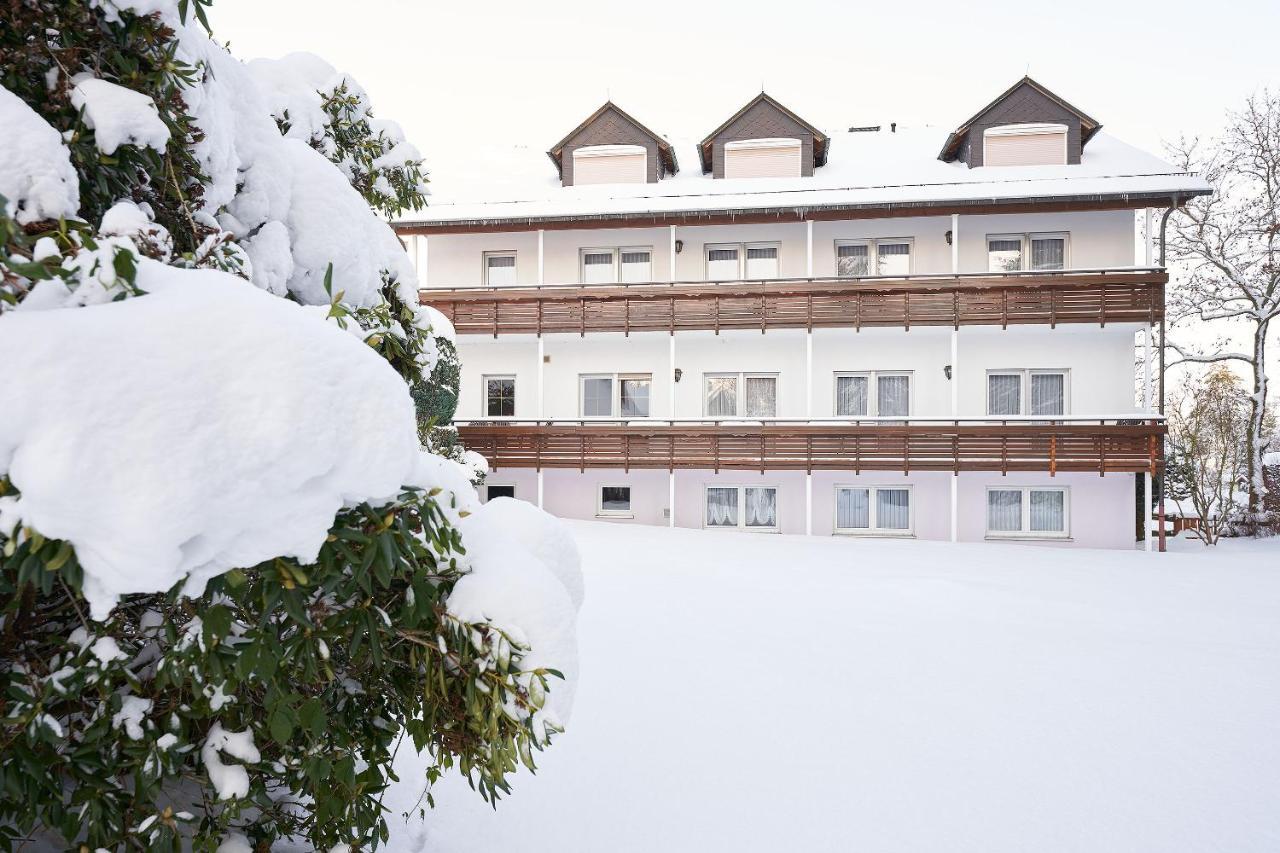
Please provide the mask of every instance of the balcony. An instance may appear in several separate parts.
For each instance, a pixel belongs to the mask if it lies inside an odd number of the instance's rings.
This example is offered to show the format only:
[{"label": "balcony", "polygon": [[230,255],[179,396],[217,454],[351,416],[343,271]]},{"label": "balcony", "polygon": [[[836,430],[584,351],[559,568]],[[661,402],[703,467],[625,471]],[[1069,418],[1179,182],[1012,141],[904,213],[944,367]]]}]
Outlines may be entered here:
[{"label": "balcony", "polygon": [[1129,417],[1070,417],[1047,422],[1040,418],[966,419],[957,420],[917,419],[879,423],[873,420],[672,421],[476,421],[457,424],[463,444],[487,457],[492,468],[609,468],[771,470],[899,471],[905,474],[914,471],[975,471],[1028,472],[1145,473],[1158,474],[1162,467],[1163,419],[1157,415],[1137,415]]},{"label": "balcony", "polygon": [[468,287],[422,290],[419,299],[446,314],[460,335],[491,335],[608,332],[670,332],[690,330],[745,330],[888,327],[987,325],[991,326],[1132,323],[1155,324],[1163,319],[1166,272],[1152,268],[918,275],[900,277],[818,278],[721,282],[682,282],[599,285],[563,284],[509,287]]}]

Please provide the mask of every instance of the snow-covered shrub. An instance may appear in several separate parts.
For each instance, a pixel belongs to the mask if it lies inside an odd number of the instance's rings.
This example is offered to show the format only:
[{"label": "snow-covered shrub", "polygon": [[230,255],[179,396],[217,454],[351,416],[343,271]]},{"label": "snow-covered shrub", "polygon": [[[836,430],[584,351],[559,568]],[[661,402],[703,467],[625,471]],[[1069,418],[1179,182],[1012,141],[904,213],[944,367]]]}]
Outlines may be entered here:
[{"label": "snow-covered shrub", "polygon": [[567,716],[573,666],[572,624],[577,602],[557,553],[484,525],[471,481],[485,462],[461,451],[462,465],[421,451],[408,384],[432,375],[439,362],[432,313],[416,305],[416,277],[401,246],[345,172],[308,143],[283,136],[253,75],[182,14],[189,6],[203,22],[204,0],[98,0],[85,4],[36,0],[9,7],[0,37],[0,357],[6,372],[0,438],[0,848],[31,836],[50,846],[108,850],[263,845],[290,835],[322,849],[345,844],[368,849],[387,834],[381,803],[395,750],[419,750],[425,783],[456,766],[490,799],[506,790],[506,776],[548,742]]}]

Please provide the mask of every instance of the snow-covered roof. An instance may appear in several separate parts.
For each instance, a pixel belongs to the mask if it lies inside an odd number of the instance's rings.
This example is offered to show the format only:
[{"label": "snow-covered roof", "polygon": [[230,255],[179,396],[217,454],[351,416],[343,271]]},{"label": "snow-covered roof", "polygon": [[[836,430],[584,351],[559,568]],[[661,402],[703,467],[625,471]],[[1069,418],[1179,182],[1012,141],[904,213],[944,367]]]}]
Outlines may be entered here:
[{"label": "snow-covered roof", "polygon": [[[1083,151],[1080,164],[973,168],[936,157],[949,132],[937,127],[902,128],[896,130],[833,133],[828,160],[812,177],[717,179],[688,167],[657,183],[561,186],[544,153],[536,147],[474,148],[454,161],[442,157],[428,158],[432,182],[428,208],[404,216],[397,225],[493,224],[534,220],[635,217],[684,213],[756,213],[815,208],[851,209],[936,207],[950,204],[979,205],[1005,202],[1113,198],[1150,198],[1154,207],[1173,194],[1183,197],[1211,192],[1207,182],[1100,131]],[[695,141],[674,142],[681,163],[699,163]]]}]

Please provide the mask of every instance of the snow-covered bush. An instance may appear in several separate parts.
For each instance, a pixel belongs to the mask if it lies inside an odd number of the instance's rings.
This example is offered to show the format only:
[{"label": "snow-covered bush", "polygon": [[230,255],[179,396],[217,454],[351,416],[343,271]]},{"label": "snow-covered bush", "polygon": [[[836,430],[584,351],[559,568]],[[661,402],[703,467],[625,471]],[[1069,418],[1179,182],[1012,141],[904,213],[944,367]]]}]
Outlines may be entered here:
[{"label": "snow-covered bush", "polygon": [[[428,381],[439,362],[432,312],[417,307],[414,272],[394,235],[370,208],[357,154],[346,171],[309,143],[281,134],[259,82],[182,12],[204,19],[204,0],[98,0],[85,4],[37,0],[8,6],[0,43],[0,359],[6,378],[0,434],[0,848],[34,837],[54,848],[230,850],[292,836],[319,848],[374,847],[388,833],[381,802],[396,751],[417,750],[424,784],[455,766],[489,799],[506,790],[507,775],[562,728],[572,695],[576,553],[533,523],[507,535],[470,486],[484,460],[459,452],[465,466],[422,451],[408,384]],[[403,148],[384,163],[417,163]],[[364,115],[370,134],[393,138]],[[344,146],[366,131],[347,127]]]}]

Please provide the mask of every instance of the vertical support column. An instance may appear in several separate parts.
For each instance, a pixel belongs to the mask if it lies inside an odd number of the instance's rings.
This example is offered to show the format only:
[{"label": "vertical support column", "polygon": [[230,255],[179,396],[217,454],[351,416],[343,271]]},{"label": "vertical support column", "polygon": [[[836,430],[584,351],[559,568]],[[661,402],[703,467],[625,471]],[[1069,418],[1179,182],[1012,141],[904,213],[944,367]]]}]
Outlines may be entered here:
[{"label": "vertical support column", "polygon": [[545,265],[544,242],[545,231],[542,229],[537,230],[537,278],[536,282],[539,286],[545,284]]},{"label": "vertical support column", "polygon": [[951,260],[952,272],[958,274],[959,270],[959,214],[951,214],[951,230],[952,234],[951,249]]},{"label": "vertical support column", "polygon": [[536,364],[536,384],[535,419],[542,420],[544,416],[544,370],[545,356],[544,339],[540,335],[537,339]]},{"label": "vertical support column", "polygon": [[417,271],[417,275],[420,289],[428,286],[429,245],[428,237],[425,235],[418,235],[415,239],[415,267]]},{"label": "vertical support column", "polygon": [[1154,262],[1154,238],[1153,229],[1154,217],[1152,208],[1146,208],[1144,211],[1144,219],[1145,267],[1152,267]]},{"label": "vertical support column", "polygon": [[1144,497],[1142,510],[1144,550],[1150,553],[1153,549],[1153,543],[1151,534],[1152,518],[1152,498],[1153,478],[1148,471],[1142,475],[1144,479]]},{"label": "vertical support column", "polygon": [[951,376],[950,381],[951,413],[953,417],[958,419],[959,381],[958,345],[959,329],[953,329],[951,333]]},{"label": "vertical support column", "polygon": [[814,415],[813,394],[813,334],[811,328],[806,331],[805,391],[806,395],[805,404],[805,414],[807,419],[812,419]]},{"label": "vertical support column", "polygon": [[676,281],[677,260],[676,247],[676,226],[672,224],[669,228],[669,274],[668,279],[671,283]]},{"label": "vertical support column", "polygon": [[812,535],[813,531],[813,522],[812,508],[813,504],[812,495],[812,472],[806,472],[805,489],[805,535]]},{"label": "vertical support column", "polygon": [[[537,350],[537,416],[540,420],[543,416],[544,362],[545,353],[543,337],[539,334]],[[545,263],[544,240],[545,232],[542,228],[537,233],[537,284],[541,287],[545,282]],[[544,472],[540,466],[537,472],[537,505],[541,510],[544,506]]]},{"label": "vertical support column", "polygon": [[953,474],[950,478],[950,542],[958,542],[958,474]]},{"label": "vertical support column", "polygon": [[676,409],[676,382],[675,378],[676,362],[676,340],[673,330],[669,336],[669,362],[668,385],[668,419],[673,421],[677,418]]},{"label": "vertical support column", "polygon": [[813,238],[813,220],[806,220],[806,278],[814,278]]},{"label": "vertical support column", "polygon": [[537,472],[537,505],[539,509],[542,509],[544,504],[544,472],[540,467]]},{"label": "vertical support column", "polygon": [[1153,327],[1149,325],[1143,332],[1143,357],[1142,361],[1143,369],[1142,404],[1143,411],[1149,413],[1152,409],[1152,372],[1151,368],[1152,352]]},{"label": "vertical support column", "polygon": [[668,527],[673,528],[675,527],[676,510],[675,505],[675,476],[674,469],[669,471],[669,482],[668,486],[669,494],[669,508]]}]

